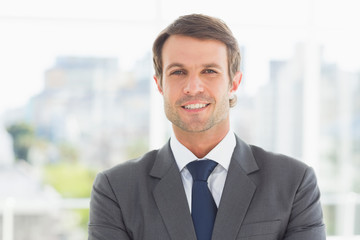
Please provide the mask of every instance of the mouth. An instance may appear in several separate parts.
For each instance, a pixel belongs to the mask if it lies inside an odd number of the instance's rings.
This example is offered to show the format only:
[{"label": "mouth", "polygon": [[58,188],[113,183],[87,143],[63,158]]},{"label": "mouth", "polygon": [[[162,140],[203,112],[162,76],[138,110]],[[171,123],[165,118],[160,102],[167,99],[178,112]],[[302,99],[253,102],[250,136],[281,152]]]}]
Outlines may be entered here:
[{"label": "mouth", "polygon": [[211,104],[196,103],[198,104],[190,104],[182,106],[182,108],[189,110],[199,110],[205,108],[209,105]]}]

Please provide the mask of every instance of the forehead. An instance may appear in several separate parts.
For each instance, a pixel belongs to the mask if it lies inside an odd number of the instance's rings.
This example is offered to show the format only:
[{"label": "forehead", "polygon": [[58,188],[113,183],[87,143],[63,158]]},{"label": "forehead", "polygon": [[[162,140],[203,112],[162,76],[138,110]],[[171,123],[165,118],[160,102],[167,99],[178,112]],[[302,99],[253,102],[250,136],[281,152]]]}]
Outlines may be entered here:
[{"label": "forehead", "polygon": [[186,66],[189,65],[202,65],[211,63],[215,63],[225,68],[227,67],[227,49],[225,44],[220,41],[215,40],[201,39],[180,35],[171,35],[165,42],[162,51],[163,66],[165,69],[167,65],[175,63],[180,63]]}]

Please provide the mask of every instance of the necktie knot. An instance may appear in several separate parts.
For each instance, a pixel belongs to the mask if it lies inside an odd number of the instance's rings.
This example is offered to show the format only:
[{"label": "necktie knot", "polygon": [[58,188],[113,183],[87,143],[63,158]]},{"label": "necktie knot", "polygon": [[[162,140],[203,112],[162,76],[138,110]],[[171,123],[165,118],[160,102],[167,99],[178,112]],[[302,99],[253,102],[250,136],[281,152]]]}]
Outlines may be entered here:
[{"label": "necktie knot", "polygon": [[214,161],[210,160],[198,160],[200,161],[196,161],[190,162],[187,166],[187,167],[191,174],[193,179],[193,181],[207,181],[208,178],[214,169],[217,165],[218,164]]}]

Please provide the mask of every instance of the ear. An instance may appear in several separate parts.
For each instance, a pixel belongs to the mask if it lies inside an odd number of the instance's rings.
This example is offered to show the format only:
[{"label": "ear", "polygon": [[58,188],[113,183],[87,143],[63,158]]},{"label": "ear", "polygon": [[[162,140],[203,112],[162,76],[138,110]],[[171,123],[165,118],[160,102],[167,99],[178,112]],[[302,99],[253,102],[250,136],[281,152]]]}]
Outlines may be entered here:
[{"label": "ear", "polygon": [[158,90],[160,93],[161,94],[163,95],[162,87],[160,81],[160,80],[155,74],[153,77],[157,86]]},{"label": "ear", "polygon": [[238,71],[234,76],[232,81],[232,85],[229,92],[231,94],[236,92],[241,82],[242,78],[242,72]]}]

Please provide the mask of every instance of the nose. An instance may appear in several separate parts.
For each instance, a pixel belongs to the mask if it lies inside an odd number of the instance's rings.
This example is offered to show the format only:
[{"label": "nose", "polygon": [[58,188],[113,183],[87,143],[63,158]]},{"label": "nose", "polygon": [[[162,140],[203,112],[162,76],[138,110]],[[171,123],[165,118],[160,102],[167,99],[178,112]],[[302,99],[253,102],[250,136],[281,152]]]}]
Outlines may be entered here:
[{"label": "nose", "polygon": [[190,95],[195,95],[204,91],[203,84],[203,83],[201,79],[198,75],[194,74],[189,76],[185,84],[184,91],[185,94]]}]

